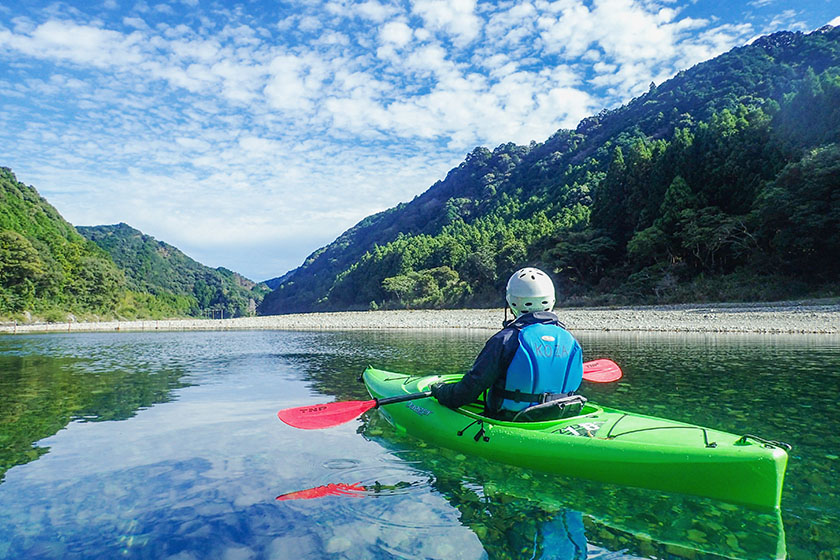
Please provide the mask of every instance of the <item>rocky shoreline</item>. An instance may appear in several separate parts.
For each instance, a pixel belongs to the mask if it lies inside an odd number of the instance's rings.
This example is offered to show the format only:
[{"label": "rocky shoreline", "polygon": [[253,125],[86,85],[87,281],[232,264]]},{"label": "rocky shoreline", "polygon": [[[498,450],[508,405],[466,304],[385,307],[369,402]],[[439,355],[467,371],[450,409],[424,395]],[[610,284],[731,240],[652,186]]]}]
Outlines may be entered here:
[{"label": "rocky shoreline", "polygon": [[[780,333],[840,334],[840,302],[826,302],[789,302],[750,304],[691,304],[666,306],[588,307],[559,308],[555,310],[571,331],[674,332],[697,333]],[[116,332],[211,330],[369,330],[392,329],[445,329],[460,328],[498,330],[505,314],[501,309],[461,309],[457,310],[405,310],[298,314],[228,319],[183,319],[23,324],[0,324],[0,334],[67,332]]]}]

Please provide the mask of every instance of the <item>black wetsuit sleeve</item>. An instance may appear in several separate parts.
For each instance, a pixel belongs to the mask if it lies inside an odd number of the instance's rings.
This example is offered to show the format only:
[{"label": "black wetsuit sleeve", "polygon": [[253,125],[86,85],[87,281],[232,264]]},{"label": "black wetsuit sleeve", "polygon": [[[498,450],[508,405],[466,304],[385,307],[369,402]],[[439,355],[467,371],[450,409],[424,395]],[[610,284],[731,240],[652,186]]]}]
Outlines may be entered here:
[{"label": "black wetsuit sleeve", "polygon": [[502,369],[507,367],[505,343],[510,333],[501,331],[488,340],[471,368],[458,383],[440,384],[432,387],[433,396],[442,404],[451,408],[456,408],[475,401],[482,392],[491,387],[496,380],[502,373]]}]

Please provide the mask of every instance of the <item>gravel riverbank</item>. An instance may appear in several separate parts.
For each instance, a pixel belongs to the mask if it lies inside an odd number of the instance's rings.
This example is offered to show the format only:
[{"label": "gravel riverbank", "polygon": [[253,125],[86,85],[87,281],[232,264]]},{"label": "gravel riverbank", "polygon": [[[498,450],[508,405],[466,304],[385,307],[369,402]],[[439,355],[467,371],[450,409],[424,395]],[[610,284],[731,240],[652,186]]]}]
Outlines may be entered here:
[{"label": "gravel riverbank", "polygon": [[[571,331],[681,332],[710,333],[803,333],[840,334],[840,303],[782,302],[755,304],[697,304],[662,306],[559,308],[555,310]],[[0,333],[140,331],[205,330],[327,330],[432,329],[468,328],[498,330],[504,315],[502,310],[406,310],[299,314],[214,320],[206,319],[87,322],[31,324],[0,324]]]}]

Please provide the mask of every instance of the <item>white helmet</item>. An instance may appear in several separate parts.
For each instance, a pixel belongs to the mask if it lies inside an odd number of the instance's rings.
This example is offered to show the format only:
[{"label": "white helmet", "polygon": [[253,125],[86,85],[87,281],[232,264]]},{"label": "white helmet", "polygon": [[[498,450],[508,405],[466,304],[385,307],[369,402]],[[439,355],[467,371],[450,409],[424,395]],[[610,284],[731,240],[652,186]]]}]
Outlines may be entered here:
[{"label": "white helmet", "polygon": [[555,303],[555,295],[554,286],[547,274],[536,268],[528,267],[516,271],[509,279],[506,289],[506,300],[516,318],[521,314],[536,311],[551,311]]}]

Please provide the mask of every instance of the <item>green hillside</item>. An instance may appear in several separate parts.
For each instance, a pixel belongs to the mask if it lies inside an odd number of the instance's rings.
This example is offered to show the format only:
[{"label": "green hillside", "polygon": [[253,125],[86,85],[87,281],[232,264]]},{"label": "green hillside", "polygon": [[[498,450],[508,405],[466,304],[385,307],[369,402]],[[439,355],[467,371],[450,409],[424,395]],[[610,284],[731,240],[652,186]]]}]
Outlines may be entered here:
[{"label": "green hillside", "polygon": [[447,177],[410,202],[369,217],[311,255],[264,299],[260,314],[377,307],[439,307],[500,305],[505,281],[515,268],[529,263],[553,271],[564,299],[574,302],[670,302],[692,300],[760,299],[834,293],[839,283],[837,254],[840,246],[840,28],[827,27],[809,34],[784,32],[767,36],[682,72],[621,107],[583,120],[575,130],[561,130],[541,144],[474,149]]},{"label": "green hillside", "polygon": [[32,187],[19,182],[9,168],[0,168],[0,320],[33,320],[66,321],[70,313],[78,319],[99,318],[164,318],[184,316],[232,317],[249,314],[269,289],[224,268],[212,269],[193,260],[174,247],[158,241],[126,225],[74,228]]},{"label": "green hillside", "polygon": [[80,233],[109,254],[118,267],[124,271],[128,288],[134,292],[151,294],[160,298],[169,298],[180,303],[184,311],[192,315],[212,315],[228,317],[248,315],[250,300],[255,306],[269,289],[224,268],[214,269],[203,265],[192,259],[176,248],[125,224],[112,225],[76,228]]},{"label": "green hillside", "polygon": [[124,291],[125,279],[123,274],[103,251],[80,235],[34,188],[20,183],[8,168],[0,168],[0,317],[24,317],[27,313],[63,319],[67,313],[108,313],[115,309]]}]

